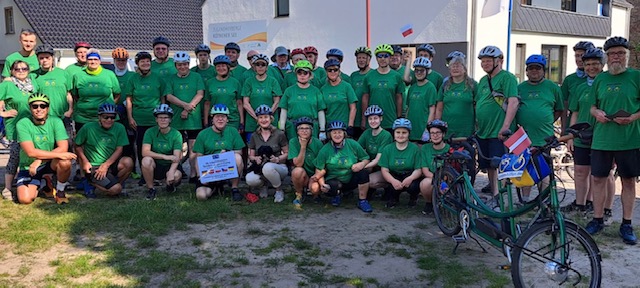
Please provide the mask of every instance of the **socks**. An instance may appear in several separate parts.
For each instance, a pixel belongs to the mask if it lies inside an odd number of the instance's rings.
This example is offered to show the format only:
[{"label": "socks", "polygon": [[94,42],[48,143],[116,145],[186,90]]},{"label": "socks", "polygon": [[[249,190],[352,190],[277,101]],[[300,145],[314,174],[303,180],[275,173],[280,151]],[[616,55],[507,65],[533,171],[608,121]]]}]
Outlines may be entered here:
[{"label": "socks", "polygon": [[57,182],[56,185],[56,189],[57,191],[61,191],[61,192],[65,190],[66,184],[67,183],[63,183],[59,181],[55,181]]},{"label": "socks", "polygon": [[631,220],[630,219],[628,220],[626,219],[622,219],[622,224],[626,224],[631,225]]}]

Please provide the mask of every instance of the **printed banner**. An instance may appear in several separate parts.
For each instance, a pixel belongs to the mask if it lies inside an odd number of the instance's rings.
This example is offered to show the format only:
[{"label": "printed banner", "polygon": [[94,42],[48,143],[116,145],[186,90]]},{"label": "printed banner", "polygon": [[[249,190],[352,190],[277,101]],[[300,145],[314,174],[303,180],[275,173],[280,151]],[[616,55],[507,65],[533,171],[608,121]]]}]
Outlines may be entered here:
[{"label": "printed banner", "polygon": [[201,184],[219,181],[236,178],[238,177],[238,173],[235,158],[235,152],[230,151],[222,153],[202,156],[197,158],[198,162],[198,168]]},{"label": "printed banner", "polygon": [[267,46],[267,20],[258,20],[256,21],[230,22],[209,24],[208,40],[212,50],[223,50],[225,45],[230,42],[238,43],[243,51],[252,50],[266,50]]}]

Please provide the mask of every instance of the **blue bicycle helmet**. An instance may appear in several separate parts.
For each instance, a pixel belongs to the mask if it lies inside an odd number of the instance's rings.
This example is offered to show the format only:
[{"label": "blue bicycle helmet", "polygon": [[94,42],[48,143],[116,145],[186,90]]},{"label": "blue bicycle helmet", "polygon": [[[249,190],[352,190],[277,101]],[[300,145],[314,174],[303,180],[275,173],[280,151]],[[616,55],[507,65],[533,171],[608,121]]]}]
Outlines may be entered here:
[{"label": "blue bicycle helmet", "polygon": [[160,104],[154,108],[153,115],[156,116],[163,114],[166,114],[170,116],[173,116],[174,113],[172,108],[167,104]]},{"label": "blue bicycle helmet", "polygon": [[412,126],[411,121],[405,118],[399,118],[394,121],[392,126],[392,130],[395,130],[399,128],[404,128],[410,131],[412,128]]},{"label": "blue bicycle helmet", "polygon": [[216,104],[211,108],[210,113],[210,115],[214,115],[219,114],[229,115],[229,110],[226,105],[222,104]]},{"label": "blue bicycle helmet", "polygon": [[342,130],[346,131],[347,129],[347,128],[344,122],[340,121],[333,121],[329,123],[328,131],[337,130]]},{"label": "blue bicycle helmet", "polygon": [[403,50],[401,46],[397,45],[392,45],[392,48],[394,52],[394,55],[402,54],[403,52]]},{"label": "blue bicycle helmet", "polygon": [[337,66],[339,69],[341,65],[340,61],[339,61],[335,59],[330,59],[326,61],[325,60],[324,67],[325,69],[329,67],[336,66]]},{"label": "blue bicycle helmet", "polygon": [[503,53],[502,52],[498,47],[494,46],[487,46],[483,48],[482,48],[479,53],[478,55],[478,59],[482,59],[484,57],[498,58],[502,58],[503,57]]},{"label": "blue bicycle helmet", "polygon": [[230,42],[226,44],[224,49],[225,51],[229,49],[235,50],[239,53],[241,51],[240,47],[237,43],[233,42]]},{"label": "blue bicycle helmet", "polygon": [[464,61],[466,59],[466,55],[465,54],[461,52],[456,50],[457,51],[454,51],[450,52],[446,58],[446,62],[448,63],[449,62],[454,58],[460,58]]},{"label": "blue bicycle helmet", "polygon": [[211,53],[211,50],[209,46],[205,44],[200,44],[194,50],[196,55],[200,52],[205,52],[209,54]]},{"label": "blue bicycle helmet", "polygon": [[447,122],[437,119],[430,121],[427,126],[427,129],[436,128],[440,129],[442,133],[446,133],[448,128],[448,126]]},{"label": "blue bicycle helmet", "polygon": [[224,55],[219,55],[214,58],[213,63],[214,65],[221,64],[226,64],[231,65],[231,62],[228,56]]},{"label": "blue bicycle helmet", "polygon": [[365,110],[364,115],[366,117],[368,117],[374,115],[382,116],[384,115],[384,111],[377,105],[371,105]]},{"label": "blue bicycle helmet", "polygon": [[601,61],[601,64],[604,60],[605,56],[604,52],[600,49],[596,48],[591,48],[593,49],[585,50],[587,51],[583,54],[582,59],[583,61],[589,59],[597,59]]},{"label": "blue bicycle helmet", "polygon": [[344,56],[343,52],[339,49],[335,48],[331,48],[333,49],[328,50],[326,54],[326,56],[327,58],[331,56],[335,56],[336,57],[341,61],[343,61]]},{"label": "blue bicycle helmet", "polygon": [[98,115],[107,114],[117,114],[116,107],[116,105],[109,103],[104,103],[100,105],[98,109]]},{"label": "blue bicycle helmet", "polygon": [[627,39],[623,37],[617,36],[609,38],[609,39],[605,42],[603,47],[605,52],[606,51],[613,47],[617,47],[621,46],[627,49],[629,49],[629,44]]},{"label": "blue bicycle helmet", "polygon": [[584,50],[586,51],[593,48],[596,48],[594,44],[592,42],[588,41],[581,41],[577,43],[576,43],[573,48],[574,51],[579,50]]},{"label": "blue bicycle helmet", "polygon": [[526,60],[525,64],[528,66],[532,64],[536,64],[541,65],[544,69],[547,65],[547,61],[545,56],[538,54],[532,54],[534,55],[530,55]]},{"label": "blue bicycle helmet", "polygon": [[307,117],[300,117],[302,118],[298,118],[294,123],[296,128],[300,125],[307,124],[313,126],[313,120],[311,118]]},{"label": "blue bicycle helmet", "polygon": [[414,60],[413,64],[414,68],[418,67],[422,67],[426,69],[431,69],[432,64],[430,60],[428,58],[424,57],[418,57]]},{"label": "blue bicycle helmet", "polygon": [[431,56],[431,57],[435,57],[436,51],[432,44],[422,44],[417,47],[417,52],[423,51],[427,51]]},{"label": "blue bicycle helmet", "polygon": [[272,109],[267,105],[263,104],[256,108],[255,111],[256,116],[265,115],[273,115]]},{"label": "blue bicycle helmet", "polygon": [[163,36],[157,36],[153,41],[152,47],[154,47],[158,44],[163,44],[167,46],[168,48],[170,45],[170,40]]}]

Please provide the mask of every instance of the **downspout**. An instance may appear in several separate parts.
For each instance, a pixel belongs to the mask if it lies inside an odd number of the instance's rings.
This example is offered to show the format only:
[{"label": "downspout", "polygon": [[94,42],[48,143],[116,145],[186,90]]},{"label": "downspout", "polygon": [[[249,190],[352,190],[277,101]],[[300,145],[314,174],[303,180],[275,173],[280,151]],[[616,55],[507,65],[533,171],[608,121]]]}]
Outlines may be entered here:
[{"label": "downspout", "polygon": [[512,10],[513,0],[509,0],[508,22],[507,49],[506,70],[509,71],[510,64],[511,44],[511,36],[512,16]]},{"label": "downspout", "polygon": [[371,47],[370,36],[370,0],[366,0],[366,45],[367,47]]},{"label": "downspout", "polygon": [[476,59],[476,43],[477,27],[476,29],[477,23],[477,1],[471,1],[471,17],[470,34],[471,36],[467,55],[470,56],[466,59],[470,59],[468,64],[470,68],[469,75],[475,75],[476,61],[473,60]]}]

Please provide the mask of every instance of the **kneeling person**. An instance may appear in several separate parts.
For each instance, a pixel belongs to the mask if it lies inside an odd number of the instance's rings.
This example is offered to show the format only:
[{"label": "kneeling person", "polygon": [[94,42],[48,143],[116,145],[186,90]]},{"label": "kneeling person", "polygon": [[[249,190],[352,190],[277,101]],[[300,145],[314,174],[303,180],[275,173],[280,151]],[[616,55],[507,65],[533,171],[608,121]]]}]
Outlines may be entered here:
[{"label": "kneeling person", "polygon": [[291,178],[295,191],[295,198],[292,203],[297,207],[301,207],[301,203],[304,187],[306,187],[315,195],[319,195],[320,191],[320,187],[317,181],[309,181],[315,170],[314,161],[322,147],[322,142],[316,138],[312,137],[313,121],[310,117],[301,117],[295,121],[295,124],[297,136],[289,141],[289,148],[288,159],[292,161],[293,168],[291,172]]},{"label": "kneeling person", "polygon": [[422,158],[422,171],[425,178],[420,183],[420,191],[426,202],[422,212],[426,215],[433,212],[432,200],[433,186],[433,178],[437,168],[434,164],[434,160],[435,156],[448,152],[451,146],[444,141],[448,128],[448,124],[441,120],[436,119],[428,123],[427,128],[430,134],[431,142],[422,146],[421,150]]}]

